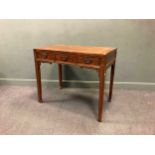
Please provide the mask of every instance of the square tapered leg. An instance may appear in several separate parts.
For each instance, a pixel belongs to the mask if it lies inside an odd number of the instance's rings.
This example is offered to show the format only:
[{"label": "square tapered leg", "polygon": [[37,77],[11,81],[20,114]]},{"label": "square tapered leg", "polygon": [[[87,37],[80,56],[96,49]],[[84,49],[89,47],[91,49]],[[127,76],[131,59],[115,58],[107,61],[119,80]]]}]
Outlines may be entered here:
[{"label": "square tapered leg", "polygon": [[37,87],[38,96],[38,100],[41,104],[43,102],[42,97],[42,90],[41,77],[41,72],[40,67],[41,63],[36,61],[35,62],[35,67],[36,73]]},{"label": "square tapered leg", "polygon": [[61,90],[62,86],[62,64],[58,64],[58,73],[59,83],[59,87]]},{"label": "square tapered leg", "polygon": [[108,102],[110,102],[112,98],[113,88],[114,77],[115,67],[115,61],[111,66],[110,79],[109,93]]},{"label": "square tapered leg", "polygon": [[99,70],[99,94],[98,109],[98,121],[101,122],[102,122],[103,109],[104,99],[104,93],[105,79],[105,67],[103,66],[101,66]]}]

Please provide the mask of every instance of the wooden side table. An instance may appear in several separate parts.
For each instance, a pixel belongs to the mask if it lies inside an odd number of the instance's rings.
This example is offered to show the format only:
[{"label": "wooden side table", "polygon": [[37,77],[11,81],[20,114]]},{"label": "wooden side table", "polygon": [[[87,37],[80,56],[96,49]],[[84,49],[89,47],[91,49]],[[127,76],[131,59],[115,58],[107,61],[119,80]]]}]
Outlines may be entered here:
[{"label": "wooden side table", "polygon": [[112,97],[113,84],[114,78],[115,65],[117,50],[116,48],[106,47],[83,46],[72,45],[51,45],[51,46],[40,48],[35,48],[34,50],[34,54],[35,66],[37,83],[38,97],[38,101],[43,103],[42,96],[41,73],[40,67],[41,63],[57,63],[58,65],[59,75],[58,73],[59,79],[59,83],[60,89],[62,86],[62,64],[74,65],[88,68],[95,69],[98,71],[99,79],[99,91],[98,112],[98,121],[101,122],[102,120],[103,106],[104,98],[105,74],[108,67],[111,67],[110,81],[110,85],[108,101],[110,102]]}]

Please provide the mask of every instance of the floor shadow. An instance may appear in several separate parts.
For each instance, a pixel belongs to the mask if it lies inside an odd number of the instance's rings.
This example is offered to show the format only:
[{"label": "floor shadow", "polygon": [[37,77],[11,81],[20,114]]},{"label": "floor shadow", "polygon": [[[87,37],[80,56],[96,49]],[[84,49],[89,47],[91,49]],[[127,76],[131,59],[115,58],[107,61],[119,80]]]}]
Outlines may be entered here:
[{"label": "floor shadow", "polygon": [[79,94],[71,94],[71,96],[72,100],[76,100],[77,104],[78,102],[86,105],[88,106],[86,107],[90,107],[89,108],[93,113],[95,117],[97,114],[97,100],[94,100],[91,96],[87,96]]},{"label": "floor shadow", "polygon": [[[51,91],[48,87],[48,90],[45,90],[43,93],[43,102],[44,104],[48,104],[50,106],[55,106],[62,109],[77,113],[77,110],[79,114],[79,112],[76,108],[80,109],[79,107],[89,108],[90,113],[85,113],[84,111],[80,111],[81,114],[86,115],[87,115],[89,118],[92,112],[95,118],[96,117],[98,112],[98,91],[93,91],[90,93],[88,93],[84,91],[83,93],[78,90],[77,92],[67,92],[67,89],[64,90],[64,94],[60,89],[53,90]],[[106,111],[110,105],[112,103],[108,102],[107,103],[108,96],[106,92],[104,95],[104,100],[103,111]],[[31,93],[31,99],[37,101],[37,94],[35,91],[32,95]],[[71,88],[75,90],[77,88]],[[97,93],[95,96],[94,92]],[[86,89],[82,89],[80,90],[84,90]],[[86,91],[88,90],[89,91],[87,88]]]}]

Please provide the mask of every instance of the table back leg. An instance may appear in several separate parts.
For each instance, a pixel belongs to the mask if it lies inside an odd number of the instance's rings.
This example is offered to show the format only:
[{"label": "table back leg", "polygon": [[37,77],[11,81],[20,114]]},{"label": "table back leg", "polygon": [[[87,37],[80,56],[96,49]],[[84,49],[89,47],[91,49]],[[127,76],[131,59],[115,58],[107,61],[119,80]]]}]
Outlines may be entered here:
[{"label": "table back leg", "polygon": [[111,65],[110,79],[109,93],[108,102],[110,102],[112,98],[113,88],[114,77],[115,67],[115,61],[114,64]]},{"label": "table back leg", "polygon": [[62,87],[62,64],[58,64],[58,72],[59,84],[60,90]]}]

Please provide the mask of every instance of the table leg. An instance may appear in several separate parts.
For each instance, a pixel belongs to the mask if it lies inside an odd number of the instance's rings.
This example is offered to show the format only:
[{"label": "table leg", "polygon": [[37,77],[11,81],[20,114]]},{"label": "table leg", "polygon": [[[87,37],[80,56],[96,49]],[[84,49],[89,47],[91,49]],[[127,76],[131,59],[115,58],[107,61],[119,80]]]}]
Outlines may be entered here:
[{"label": "table leg", "polygon": [[98,109],[98,121],[101,122],[102,122],[102,115],[103,111],[104,97],[104,89],[105,75],[105,67],[101,66],[99,70],[99,94]]},{"label": "table leg", "polygon": [[41,62],[35,61],[35,66],[36,74],[37,86],[38,96],[38,100],[40,103],[43,102],[42,97],[42,90],[41,77],[41,69],[40,71]]},{"label": "table leg", "polygon": [[60,90],[62,87],[62,64],[58,64],[58,72],[59,84]]},{"label": "table leg", "polygon": [[111,66],[110,80],[109,93],[108,101],[110,102],[112,98],[113,88],[114,75],[115,69],[115,61]]}]

